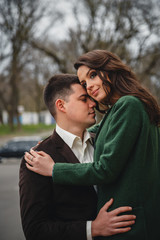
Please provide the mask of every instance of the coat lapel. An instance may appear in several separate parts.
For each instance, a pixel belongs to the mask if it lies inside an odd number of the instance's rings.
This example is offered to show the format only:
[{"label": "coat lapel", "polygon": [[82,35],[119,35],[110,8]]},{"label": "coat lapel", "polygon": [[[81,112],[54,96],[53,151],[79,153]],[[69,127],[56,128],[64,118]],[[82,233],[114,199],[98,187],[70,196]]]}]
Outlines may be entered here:
[{"label": "coat lapel", "polygon": [[57,152],[65,158],[66,162],[71,163],[80,163],[76,156],[75,155],[70,148],[57,133],[55,130],[52,136],[52,141],[54,141],[56,148]]}]

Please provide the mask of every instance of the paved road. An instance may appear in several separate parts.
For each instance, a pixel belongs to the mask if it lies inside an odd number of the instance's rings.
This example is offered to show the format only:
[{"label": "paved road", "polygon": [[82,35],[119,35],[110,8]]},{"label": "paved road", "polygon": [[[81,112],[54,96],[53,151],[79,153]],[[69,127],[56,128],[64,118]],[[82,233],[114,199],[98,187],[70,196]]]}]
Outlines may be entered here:
[{"label": "paved road", "polygon": [[19,204],[18,183],[19,168],[20,160],[14,160],[16,159],[8,160],[7,159],[0,163],[0,240],[23,240],[25,239],[23,233],[21,225],[20,216]]},{"label": "paved road", "polygon": [[[20,216],[19,203],[19,189],[18,185],[19,177],[19,168],[21,159],[3,159],[1,164],[0,162],[0,240],[25,240],[22,229],[21,224]],[[13,137],[0,137],[0,146],[12,138]],[[51,135],[53,130],[37,134],[35,135],[45,137]]]}]

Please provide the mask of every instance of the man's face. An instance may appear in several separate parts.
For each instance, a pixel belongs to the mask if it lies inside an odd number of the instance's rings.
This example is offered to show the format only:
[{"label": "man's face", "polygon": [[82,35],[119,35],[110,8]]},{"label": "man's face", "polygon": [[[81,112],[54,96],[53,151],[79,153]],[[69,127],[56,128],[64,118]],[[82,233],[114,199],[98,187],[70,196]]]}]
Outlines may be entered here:
[{"label": "man's face", "polygon": [[65,102],[66,115],[68,122],[72,124],[74,126],[72,127],[80,126],[84,129],[89,127],[93,125],[96,121],[95,120],[95,113],[94,108],[96,105],[94,101],[90,99],[85,89],[79,84],[73,84],[72,87],[73,93],[71,93],[71,94]]}]

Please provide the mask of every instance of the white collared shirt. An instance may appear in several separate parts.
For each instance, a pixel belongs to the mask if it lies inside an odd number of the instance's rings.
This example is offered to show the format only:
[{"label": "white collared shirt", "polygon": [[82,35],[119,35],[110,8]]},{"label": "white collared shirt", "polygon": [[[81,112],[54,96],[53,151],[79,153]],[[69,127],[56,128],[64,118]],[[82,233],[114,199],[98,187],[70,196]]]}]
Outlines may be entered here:
[{"label": "white collared shirt", "polygon": [[88,131],[85,131],[83,141],[83,143],[80,137],[73,134],[65,130],[64,130],[57,125],[56,126],[56,131],[58,134],[63,140],[71,149],[80,162],[81,163],[88,163],[93,162],[93,157],[94,149],[92,144],[92,139]]},{"label": "white collared shirt", "polygon": [[[71,149],[80,162],[81,163],[89,163],[93,162],[93,157],[94,149],[92,144],[92,139],[88,131],[86,130],[84,134],[83,143],[80,137],[73,134],[61,128],[56,124],[56,132]],[[87,240],[92,240],[91,229],[91,221],[87,221],[86,229],[87,235]]]}]

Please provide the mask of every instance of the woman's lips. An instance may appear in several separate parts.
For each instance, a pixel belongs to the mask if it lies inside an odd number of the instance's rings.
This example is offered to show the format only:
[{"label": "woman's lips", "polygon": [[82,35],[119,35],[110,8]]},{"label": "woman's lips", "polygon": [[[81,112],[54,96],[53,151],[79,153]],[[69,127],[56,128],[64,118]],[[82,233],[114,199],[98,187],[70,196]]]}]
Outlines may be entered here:
[{"label": "woman's lips", "polygon": [[97,89],[91,93],[94,97],[95,96],[98,94],[98,90],[100,89]]}]

